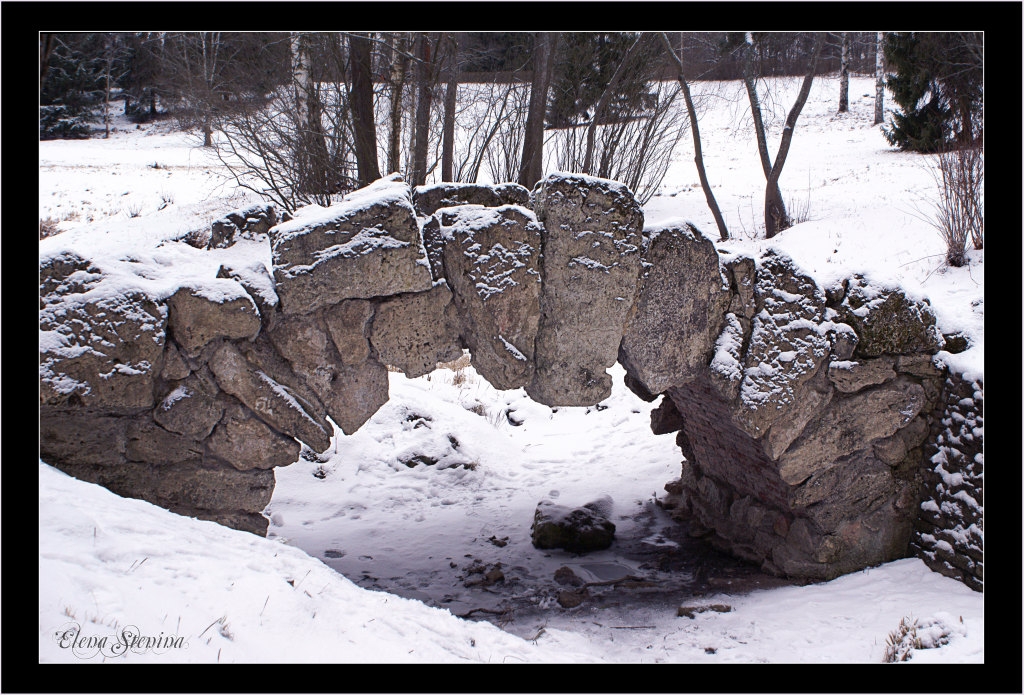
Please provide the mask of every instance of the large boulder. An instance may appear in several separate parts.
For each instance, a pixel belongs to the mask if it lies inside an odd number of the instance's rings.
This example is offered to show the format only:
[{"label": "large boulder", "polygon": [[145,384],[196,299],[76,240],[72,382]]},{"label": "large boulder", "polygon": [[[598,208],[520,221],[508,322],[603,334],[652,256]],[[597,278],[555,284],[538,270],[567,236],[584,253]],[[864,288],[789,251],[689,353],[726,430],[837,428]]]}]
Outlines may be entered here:
[{"label": "large boulder", "polygon": [[723,279],[715,246],[692,225],[687,224],[644,230],[643,268],[635,302],[619,348],[618,358],[628,372],[652,393],[662,393],[672,386],[691,379],[704,370],[714,351],[715,342],[723,326],[724,314],[731,297],[728,284]]},{"label": "large boulder", "polygon": [[440,283],[428,291],[401,295],[384,300],[376,308],[370,332],[370,341],[382,362],[400,370],[410,378],[421,376],[434,370],[439,362],[450,362],[462,356],[462,350],[458,337],[457,321],[451,292],[444,283]]},{"label": "large boulder", "polygon": [[[753,318],[751,331],[743,361],[738,396],[734,402],[733,420],[750,436],[764,439],[767,453],[774,458],[784,451],[812,417],[831,400],[833,389],[827,378],[825,366],[830,354],[831,340],[827,329],[825,296],[811,277],[799,271],[789,258],[770,251],[761,259],[756,272],[755,290],[760,311]],[[719,349],[735,346],[734,340],[719,340]],[[735,331],[735,322],[727,322],[725,331]],[[715,355],[718,362],[729,362],[728,357]]]},{"label": "large boulder", "polygon": [[612,380],[605,370],[617,361],[618,349],[634,298],[640,267],[640,251],[643,211],[628,188],[621,183],[584,175],[552,174],[537,184],[531,195],[532,207],[545,228],[542,234],[542,274],[541,313],[535,349],[535,374],[525,391],[536,401],[553,406],[593,405],[610,396]]},{"label": "large boulder", "polygon": [[118,291],[103,287],[101,271],[79,256],[66,253],[40,261],[39,364],[41,406],[63,406],[118,409],[149,408],[155,404],[155,381],[162,368],[167,318],[167,308],[143,290],[131,288]]},{"label": "large boulder", "polygon": [[394,174],[349,194],[340,202],[325,208],[313,205],[298,210],[292,220],[278,225],[270,230],[273,247],[273,270],[282,313],[303,314],[352,298],[367,298],[430,290],[432,279],[408,185]]},{"label": "large boulder", "polygon": [[517,206],[488,207],[462,206],[445,210],[443,232],[450,239],[444,248],[444,262],[458,315],[459,331],[471,352],[474,366],[480,374],[497,389],[521,388],[528,384],[533,371],[534,345],[540,313],[540,257],[541,227],[530,210]]}]

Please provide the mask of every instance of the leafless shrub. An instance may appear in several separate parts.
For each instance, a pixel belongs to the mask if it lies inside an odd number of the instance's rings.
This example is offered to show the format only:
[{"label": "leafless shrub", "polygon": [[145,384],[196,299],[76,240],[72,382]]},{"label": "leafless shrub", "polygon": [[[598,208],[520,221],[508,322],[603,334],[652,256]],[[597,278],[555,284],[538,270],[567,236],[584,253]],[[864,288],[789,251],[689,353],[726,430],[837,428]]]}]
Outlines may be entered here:
[{"label": "leafless shrub", "polygon": [[51,217],[44,219],[40,219],[39,226],[39,239],[41,240],[60,233],[64,230],[59,229],[58,225],[58,221]]},{"label": "leafless shrub", "polygon": [[[677,107],[676,101],[682,89],[675,83],[653,83],[651,87],[656,98],[645,103],[621,104],[615,117],[597,127],[593,175],[626,183],[642,205],[650,200],[663,180],[671,161],[671,156],[680,139],[687,133],[688,123],[685,111]],[[583,125],[559,130],[552,140],[552,153],[555,168],[562,171],[582,172],[585,158],[587,127]]]},{"label": "leafless shrub", "polygon": [[937,156],[937,182],[940,186],[939,200],[934,205],[934,212],[931,223],[939,232],[946,244],[946,261],[951,266],[960,267],[966,264],[966,243],[970,237],[975,249],[983,249],[983,155],[980,148],[965,148],[940,152]]}]

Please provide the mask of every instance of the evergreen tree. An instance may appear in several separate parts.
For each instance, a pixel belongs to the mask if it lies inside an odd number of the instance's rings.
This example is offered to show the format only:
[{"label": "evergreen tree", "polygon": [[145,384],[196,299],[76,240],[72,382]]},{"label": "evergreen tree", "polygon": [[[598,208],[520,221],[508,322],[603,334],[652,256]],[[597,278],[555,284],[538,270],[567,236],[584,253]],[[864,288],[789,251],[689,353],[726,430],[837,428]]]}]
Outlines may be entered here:
[{"label": "evergreen tree", "polygon": [[[636,34],[616,32],[610,33],[564,33],[555,63],[546,121],[553,127],[566,127],[590,120],[593,110],[611,82],[616,70],[637,38]],[[604,114],[607,119],[614,120],[618,105],[641,102],[647,97],[646,79],[652,76],[632,68],[629,73],[636,79],[623,79],[615,86],[610,107]],[[653,68],[659,66],[648,63],[646,67]]]},{"label": "evergreen tree", "polygon": [[40,86],[40,139],[84,139],[89,137],[89,123],[96,121],[91,109],[102,101],[104,93],[104,76],[103,35],[94,33],[53,34],[54,46],[49,56],[45,77]]},{"label": "evergreen tree", "polygon": [[885,58],[892,71],[886,82],[899,109],[894,113],[889,127],[882,130],[889,143],[902,149],[920,152],[934,152],[945,148],[954,140],[963,145],[974,143],[981,131],[983,50],[981,36],[969,33],[895,33],[885,37]]}]

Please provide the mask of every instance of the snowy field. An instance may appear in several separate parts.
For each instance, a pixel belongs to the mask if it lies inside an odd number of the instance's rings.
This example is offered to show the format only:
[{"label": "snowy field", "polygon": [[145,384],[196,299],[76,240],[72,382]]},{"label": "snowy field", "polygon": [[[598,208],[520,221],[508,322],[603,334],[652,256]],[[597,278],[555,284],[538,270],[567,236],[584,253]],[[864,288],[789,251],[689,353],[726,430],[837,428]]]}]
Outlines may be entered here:
[{"label": "snowy field", "polygon": [[[390,373],[390,400],[356,435],[338,435],[327,452],[278,469],[267,540],[174,514],[75,480],[40,462],[39,661],[258,662],[408,662],[841,663],[882,661],[888,635],[907,617],[918,620],[925,648],[913,651],[909,663],[984,661],[984,596],[931,571],[918,559],[901,560],[822,583],[802,586],[772,577],[694,544],[658,505],[665,483],[678,476],[681,456],[672,436],[650,434],[649,405],[628,392],[616,364],[612,396],[597,407],[552,409],[529,401],[522,390],[496,391],[467,365],[412,379]],[[791,211],[806,220],[769,242],[758,238],[764,183],[741,83],[695,83],[692,90],[705,109],[700,128],[708,176],[734,239],[721,243],[693,168],[690,135],[682,140],[659,192],[645,207],[647,224],[690,219],[725,252],[781,248],[823,284],[857,271],[930,300],[942,331],[964,330],[973,345],[963,354],[938,356],[969,375],[983,375],[984,252],[970,250],[968,267],[944,268],[942,239],[926,219],[937,192],[932,158],[892,151],[872,122],[874,79],[852,77],[849,114],[836,115],[838,80],[817,79],[800,119],[780,185]],[[40,242],[40,252],[69,247],[97,255],[135,253],[156,258],[173,275],[212,274],[219,263],[181,244],[165,244],[157,256],[146,249],[204,225],[255,198],[236,189],[197,136],[174,131],[168,122],[140,127],[119,120],[110,140],[40,142],[40,218],[54,220],[64,232]],[[610,549],[584,556],[534,549],[528,536],[534,508],[544,498],[575,505],[609,495],[617,540]],[[772,80],[778,108],[766,118],[772,155],[799,80]],[[563,608],[553,573],[566,565],[589,585],[581,605]],[[127,633],[163,639],[160,647],[141,638],[126,652],[117,636]],[[241,245],[235,251],[270,262],[269,250]],[[678,607],[729,606],[679,617]]]}]

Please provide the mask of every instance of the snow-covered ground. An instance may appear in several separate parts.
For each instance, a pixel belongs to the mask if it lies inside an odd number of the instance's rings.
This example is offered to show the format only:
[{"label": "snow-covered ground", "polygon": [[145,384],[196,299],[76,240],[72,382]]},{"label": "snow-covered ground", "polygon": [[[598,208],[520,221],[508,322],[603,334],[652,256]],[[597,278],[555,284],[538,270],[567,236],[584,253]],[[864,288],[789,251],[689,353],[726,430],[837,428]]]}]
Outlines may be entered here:
[{"label": "snow-covered ground", "polygon": [[[981,662],[985,656],[983,596],[909,558],[815,585],[800,586],[772,578],[698,545],[656,504],[665,483],[679,475],[680,453],[671,436],[651,435],[648,405],[626,390],[617,365],[612,396],[597,407],[553,409],[531,402],[521,390],[497,392],[469,366],[412,379],[390,374],[391,399],[356,435],[339,435],[324,456],[278,469],[267,540],[183,517],[70,478],[40,462],[40,661],[234,661],[881,662],[888,636],[907,615],[928,627],[921,634],[948,633],[947,644],[912,653],[912,662]],[[972,349],[942,358],[974,375],[983,375],[984,252],[970,250],[967,268],[944,268],[942,239],[924,218],[937,191],[930,158],[892,151],[872,123],[873,79],[853,77],[850,88],[850,114],[836,115],[837,80],[817,79],[799,122],[780,185],[792,211],[807,219],[770,242],[757,238],[764,182],[740,83],[696,83],[693,89],[707,107],[700,128],[708,175],[734,238],[721,243],[693,168],[690,139],[683,139],[660,191],[644,208],[649,225],[681,217],[695,222],[725,252],[780,247],[823,284],[857,271],[930,300],[942,330],[967,332]],[[134,249],[177,273],[202,274],[213,267],[192,249],[171,244],[147,253],[153,243],[199,227],[254,198],[235,189],[196,137],[174,131],[165,123],[137,129],[123,120],[109,141],[40,142],[40,219],[53,218],[65,232],[40,242],[41,252],[67,247],[113,256]],[[528,534],[535,506],[545,498],[572,506],[610,495],[617,540],[610,549],[583,556],[533,549]],[[553,574],[564,565],[591,584],[581,605],[564,609]],[[184,637],[182,644],[119,653],[118,638],[126,625],[149,637]],[[767,122],[773,157],[782,121],[798,87],[797,80],[773,80],[780,106]],[[731,609],[678,617],[678,606],[729,605]],[[80,636],[108,637],[106,651],[82,642],[70,649],[75,625]],[[269,254],[242,246],[237,252],[269,260]],[[418,455],[437,462],[409,466]]]}]

